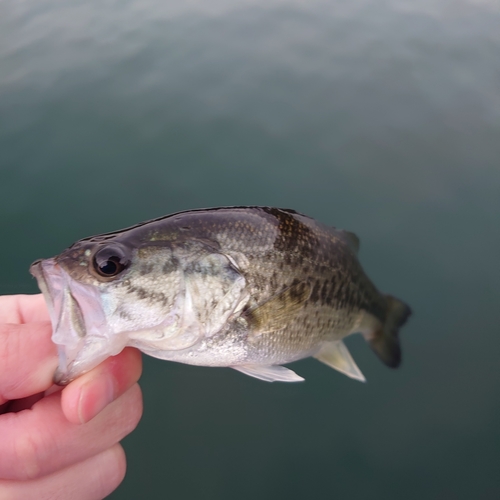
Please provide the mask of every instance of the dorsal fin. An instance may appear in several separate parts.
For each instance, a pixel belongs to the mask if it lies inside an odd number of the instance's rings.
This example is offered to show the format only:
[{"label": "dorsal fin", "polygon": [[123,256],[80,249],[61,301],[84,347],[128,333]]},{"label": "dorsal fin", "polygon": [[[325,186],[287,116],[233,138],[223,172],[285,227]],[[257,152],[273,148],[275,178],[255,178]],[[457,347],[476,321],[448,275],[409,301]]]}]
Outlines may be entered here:
[{"label": "dorsal fin", "polygon": [[360,245],[360,241],[358,237],[355,233],[344,230],[342,230],[343,235],[345,239],[345,240],[351,249],[357,254],[359,251]]}]

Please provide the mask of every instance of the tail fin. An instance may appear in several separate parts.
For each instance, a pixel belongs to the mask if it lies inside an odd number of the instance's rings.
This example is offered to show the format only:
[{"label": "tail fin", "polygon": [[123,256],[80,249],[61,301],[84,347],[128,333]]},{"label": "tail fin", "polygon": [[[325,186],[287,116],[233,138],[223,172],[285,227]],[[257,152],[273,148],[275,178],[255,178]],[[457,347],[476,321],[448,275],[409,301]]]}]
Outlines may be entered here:
[{"label": "tail fin", "polygon": [[383,363],[392,368],[397,368],[401,362],[401,350],[398,335],[399,328],[403,326],[411,314],[411,308],[401,301],[391,296],[387,295],[387,310],[385,322],[380,329],[371,334],[368,341],[372,349],[377,355]]}]

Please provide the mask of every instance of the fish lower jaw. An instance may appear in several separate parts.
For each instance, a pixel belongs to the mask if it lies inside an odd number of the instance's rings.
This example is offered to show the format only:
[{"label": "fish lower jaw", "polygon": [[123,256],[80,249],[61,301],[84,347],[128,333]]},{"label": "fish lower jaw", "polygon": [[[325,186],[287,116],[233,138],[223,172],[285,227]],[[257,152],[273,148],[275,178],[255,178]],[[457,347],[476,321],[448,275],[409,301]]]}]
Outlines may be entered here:
[{"label": "fish lower jaw", "polygon": [[113,342],[109,342],[109,339],[96,337],[89,339],[82,339],[77,346],[71,346],[58,344],[58,349],[59,365],[54,375],[54,383],[58,385],[65,385],[97,366],[108,357],[116,355],[123,350],[127,343],[127,337],[113,336]]}]

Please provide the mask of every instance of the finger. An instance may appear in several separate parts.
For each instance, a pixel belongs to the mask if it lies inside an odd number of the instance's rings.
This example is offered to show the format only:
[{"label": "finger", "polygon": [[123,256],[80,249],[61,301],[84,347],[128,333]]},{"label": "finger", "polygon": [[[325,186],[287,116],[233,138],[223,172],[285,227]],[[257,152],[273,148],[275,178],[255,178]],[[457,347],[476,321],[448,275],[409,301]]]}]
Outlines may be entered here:
[{"label": "finger", "polygon": [[95,418],[83,425],[70,423],[63,414],[61,407],[61,393],[56,393],[43,399],[35,404],[32,409],[0,416],[0,441],[1,445],[0,462],[0,479],[20,480],[35,479],[82,461],[103,451],[119,441],[136,427],[142,414],[142,399],[140,387],[136,384],[119,398],[109,405]]},{"label": "finger", "polygon": [[62,393],[62,409],[68,420],[74,423],[86,423],[93,418],[109,404],[126,391],[139,380],[142,370],[142,361],[140,352],[132,348],[126,348],[119,354],[107,359],[90,372],[81,376],[65,387]]},{"label": "finger", "polygon": [[0,480],[0,498],[7,499],[68,500],[101,500],[115,490],[125,477],[126,467],[125,454],[121,445],[117,444],[112,447],[79,463],[35,480],[23,481],[12,481]]},{"label": "finger", "polygon": [[56,346],[50,340],[52,330],[49,322],[40,322],[27,325],[23,324],[0,324],[0,405],[11,399],[19,399],[47,390],[52,384],[52,378],[58,363]]},{"label": "finger", "polygon": [[35,295],[16,295],[0,296],[0,322],[18,324],[50,320],[47,308],[42,293]]}]

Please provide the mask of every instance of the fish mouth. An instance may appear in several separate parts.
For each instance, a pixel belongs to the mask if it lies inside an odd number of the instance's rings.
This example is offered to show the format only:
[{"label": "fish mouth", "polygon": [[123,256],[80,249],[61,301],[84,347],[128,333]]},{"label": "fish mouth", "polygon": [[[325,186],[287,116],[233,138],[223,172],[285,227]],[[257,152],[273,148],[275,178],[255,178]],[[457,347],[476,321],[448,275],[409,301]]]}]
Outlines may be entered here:
[{"label": "fish mouth", "polygon": [[96,366],[102,361],[111,355],[117,354],[124,346],[111,345],[109,333],[106,328],[105,316],[101,303],[99,291],[94,287],[75,281],[54,258],[35,261],[30,268],[31,274],[37,279],[38,285],[45,299],[52,324],[52,341],[57,345],[59,364],[54,376],[54,383],[60,385],[66,385],[79,376]]}]

